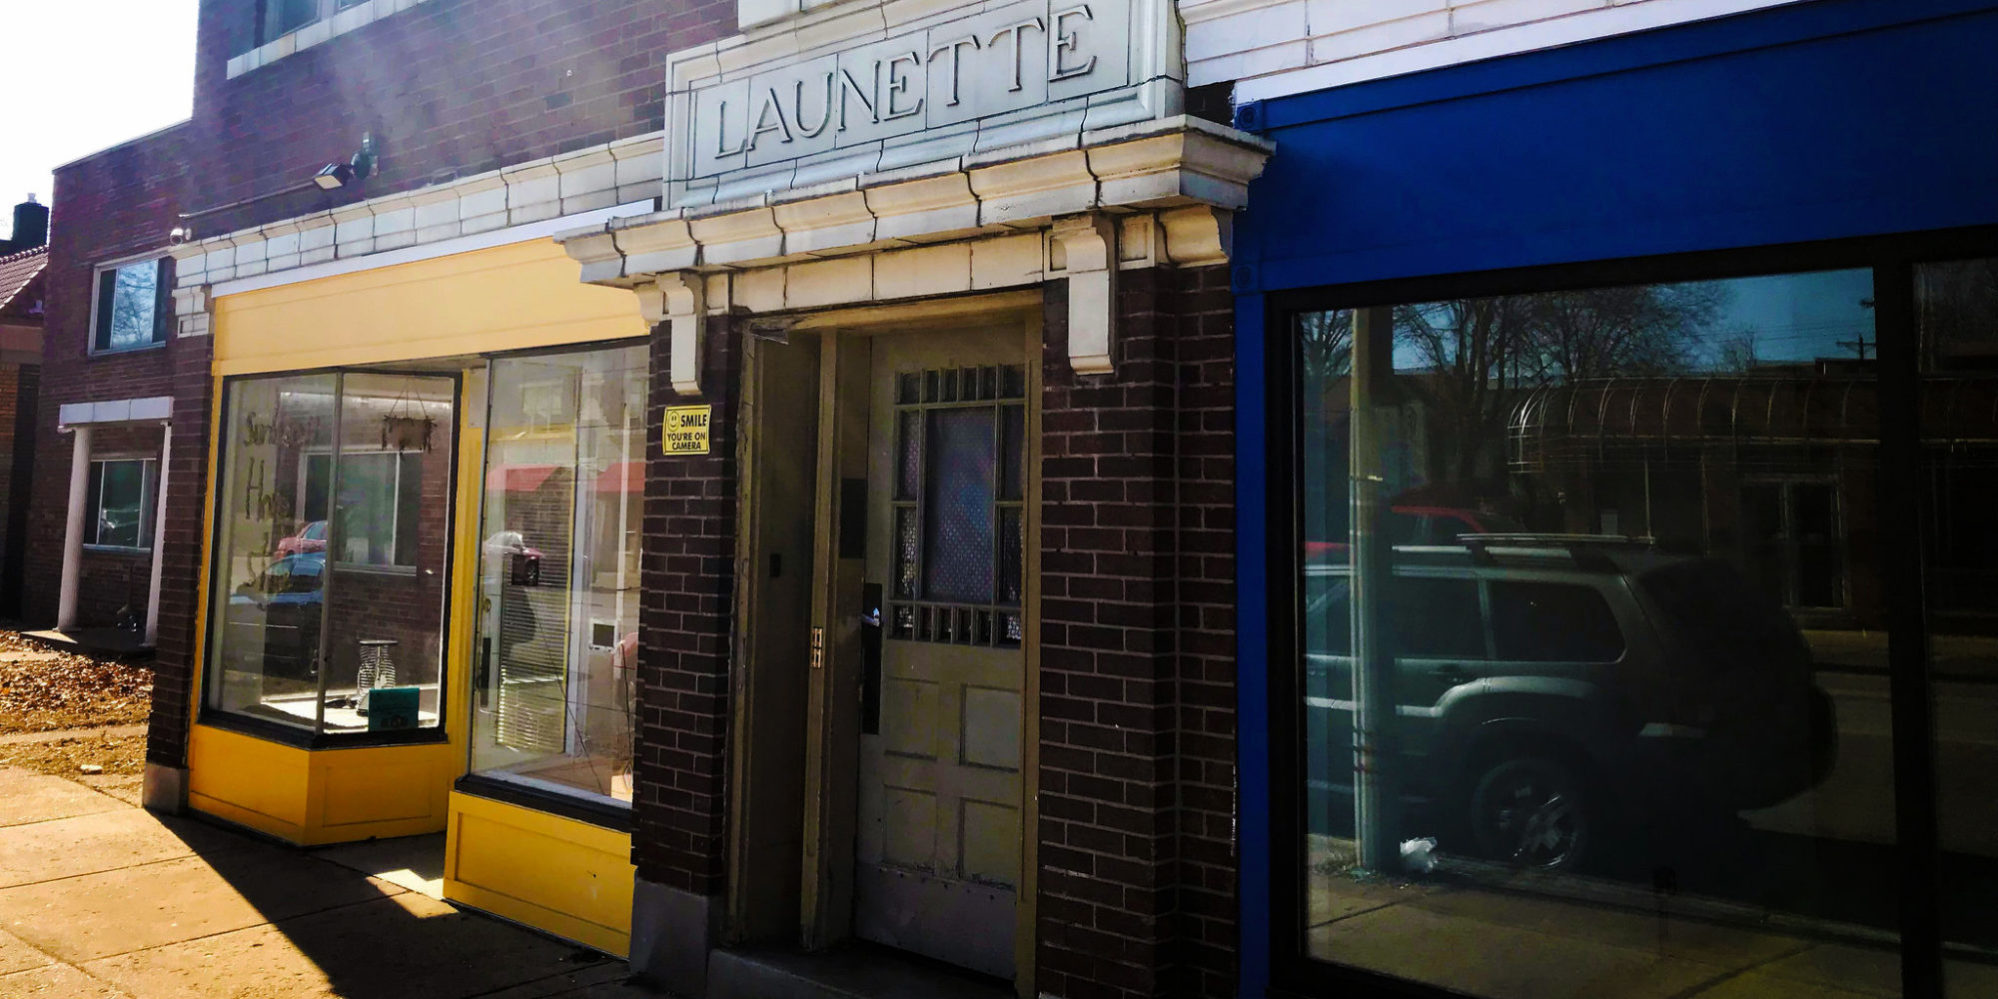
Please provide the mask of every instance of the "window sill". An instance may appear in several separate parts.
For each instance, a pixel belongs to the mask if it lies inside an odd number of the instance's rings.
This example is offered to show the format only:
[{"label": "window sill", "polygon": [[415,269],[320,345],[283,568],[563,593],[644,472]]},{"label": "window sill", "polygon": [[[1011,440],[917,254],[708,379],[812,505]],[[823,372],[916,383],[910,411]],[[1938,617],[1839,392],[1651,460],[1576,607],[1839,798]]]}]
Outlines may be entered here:
[{"label": "window sill", "polygon": [[570,794],[521,784],[488,774],[472,773],[458,779],[452,788],[457,792],[528,808],[626,833],[634,832],[634,823],[631,805],[614,799],[583,793]]},{"label": "window sill", "polygon": [[227,711],[203,704],[196,720],[197,724],[225,730],[275,743],[313,751],[387,746],[449,743],[448,733],[442,726],[377,732],[314,733],[308,728],[242,713]]},{"label": "window sill", "polygon": [[231,58],[226,62],[226,78],[232,80],[246,73],[317,45],[422,3],[427,0],[368,0],[337,12],[330,18],[313,22]]},{"label": "window sill", "polygon": [[335,562],[332,567],[339,572],[397,578],[416,578],[419,573],[416,566],[388,566],[365,563]]},{"label": "window sill", "polygon": [[88,359],[93,359],[124,356],[164,349],[168,343],[164,338],[148,343],[139,345],[123,347],[100,348],[92,347],[88,353]]},{"label": "window sill", "polygon": [[149,546],[138,546],[106,545],[87,543],[82,546],[85,552],[104,554],[139,556],[150,556],[154,550]]}]

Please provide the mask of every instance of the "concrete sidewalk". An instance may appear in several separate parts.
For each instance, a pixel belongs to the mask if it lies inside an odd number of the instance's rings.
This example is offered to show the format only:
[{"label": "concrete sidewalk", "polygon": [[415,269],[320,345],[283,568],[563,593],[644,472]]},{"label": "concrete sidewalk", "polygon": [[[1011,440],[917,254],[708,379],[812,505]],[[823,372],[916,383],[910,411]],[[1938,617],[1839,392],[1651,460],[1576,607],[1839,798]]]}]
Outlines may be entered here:
[{"label": "concrete sidewalk", "polygon": [[659,999],[659,994],[623,982],[630,972],[624,963],[476,914],[309,853],[272,844],[193,819],[156,816],[112,795],[57,777],[0,767],[0,997],[302,999],[306,997],[464,999]]}]

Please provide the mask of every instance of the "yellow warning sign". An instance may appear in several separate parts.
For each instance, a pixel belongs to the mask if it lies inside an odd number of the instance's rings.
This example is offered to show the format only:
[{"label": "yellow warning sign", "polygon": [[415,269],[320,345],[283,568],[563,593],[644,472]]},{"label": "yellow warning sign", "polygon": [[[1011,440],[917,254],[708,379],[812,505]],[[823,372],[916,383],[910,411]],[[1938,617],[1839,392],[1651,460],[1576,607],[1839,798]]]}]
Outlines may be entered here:
[{"label": "yellow warning sign", "polygon": [[708,405],[699,406],[670,407],[665,410],[662,440],[662,452],[668,455],[702,455],[710,453],[710,428],[712,407]]}]

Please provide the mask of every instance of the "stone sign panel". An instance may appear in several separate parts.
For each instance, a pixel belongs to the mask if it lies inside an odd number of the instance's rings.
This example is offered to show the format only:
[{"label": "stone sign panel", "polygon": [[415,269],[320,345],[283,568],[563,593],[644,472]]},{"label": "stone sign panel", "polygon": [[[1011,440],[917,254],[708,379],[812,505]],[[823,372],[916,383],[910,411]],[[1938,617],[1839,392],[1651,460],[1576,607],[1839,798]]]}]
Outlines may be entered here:
[{"label": "stone sign panel", "polygon": [[[669,71],[667,193],[669,206],[694,206],[964,156],[986,150],[1178,113],[1183,72],[1170,0],[1021,0],[1012,4],[974,4],[894,24],[889,9],[835,5],[788,22],[781,31],[672,56]],[[808,34],[833,39],[807,50],[799,42]]]}]

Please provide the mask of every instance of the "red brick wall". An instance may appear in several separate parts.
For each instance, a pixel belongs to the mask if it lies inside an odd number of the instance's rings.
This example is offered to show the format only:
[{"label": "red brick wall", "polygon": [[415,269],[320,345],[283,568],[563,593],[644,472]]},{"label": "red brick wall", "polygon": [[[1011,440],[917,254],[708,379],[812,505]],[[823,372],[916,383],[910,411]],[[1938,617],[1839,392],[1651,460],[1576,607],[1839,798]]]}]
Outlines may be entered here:
[{"label": "red brick wall", "polygon": [[[189,349],[172,337],[160,348],[91,357],[89,349],[94,270],[97,264],[164,248],[177,211],[173,190],[182,169],[185,128],[175,128],[66,166],[56,172],[35,465],[25,573],[27,584],[22,616],[28,624],[51,625],[55,617],[65,529],[72,448],[70,435],[56,433],[60,406],[67,403],[174,395],[176,362]],[[80,610],[82,623],[110,623],[110,615],[126,602],[123,582],[130,556],[88,555]],[[115,448],[157,454],[159,431],[99,431],[92,451],[105,454]],[[193,349],[206,359],[204,343]]]},{"label": "red brick wall", "polygon": [[1048,285],[1043,454],[1041,725],[1038,989],[1071,999],[1233,995],[1235,931],[1232,493],[1232,304],[1223,267],[1187,271],[1143,270],[1120,274],[1120,336],[1114,374],[1078,377],[1066,364],[1066,283]]},{"label": "red brick wall", "polygon": [[[6,525],[14,505],[12,501],[16,480],[15,469],[17,449],[21,446],[32,452],[32,436],[22,439],[17,426],[21,413],[24,393],[31,408],[34,396],[34,366],[0,362],[0,525]],[[0,608],[7,608],[18,596],[12,581],[0,574]],[[10,553],[10,539],[4,526],[0,526],[0,565],[4,565]],[[23,370],[30,372],[28,383],[24,384]]]},{"label": "red brick wall", "polygon": [[[175,766],[183,759],[198,569],[210,397],[209,341],[171,339],[163,349],[91,359],[87,353],[92,271],[97,263],[163,247],[180,214],[268,194],[303,181],[325,163],[349,158],[364,131],[375,134],[382,160],[376,177],[337,196],[302,192],[191,220],[199,237],[662,129],[665,55],[733,32],[732,0],[434,0],[229,81],[225,61],[246,47],[257,0],[202,0],[192,121],[68,165],[58,173],[53,204],[48,322],[26,569],[26,621],[53,623],[67,501],[70,440],[54,432],[62,403],[166,395],[176,397],[175,440],[151,759]],[[117,592],[116,598],[85,599],[86,621],[125,604],[118,567],[93,554],[84,592]]]},{"label": "red brick wall", "polygon": [[148,733],[148,761],[169,766],[184,766],[195,660],[199,653],[195,638],[206,523],[204,506],[210,465],[208,447],[213,400],[211,372],[212,340],[206,336],[173,340],[171,393],[174,398],[171,453],[166,512],[162,525],[162,584],[151,715]]},{"label": "red brick wall", "polygon": [[[639,661],[640,707],[637,738],[634,860],[639,878],[706,896],[721,893],[726,863],[726,725],[737,491],[736,416],[739,397],[740,345],[726,318],[709,321],[701,398],[685,398],[672,389],[668,373],[669,340],[664,324],[653,334],[650,358],[651,396],[648,415],[648,468],[643,519]],[[661,430],[667,405],[712,404],[710,454],[699,456],[668,456],[661,454]]]},{"label": "red brick wall", "polygon": [[225,62],[241,48],[258,0],[206,0],[199,29],[192,132],[196,162],[185,210],[208,208],[265,194],[305,180],[328,162],[348,160],[366,131],[379,142],[381,173],[336,198],[308,192],[201,219],[198,232],[205,235],[463,176],[663,128],[666,54],[734,33],[734,0],[432,0],[229,80]]}]

